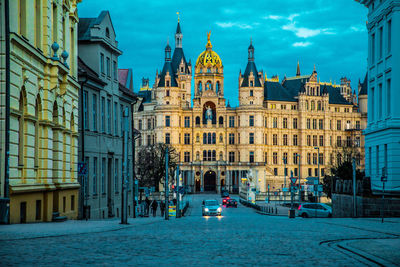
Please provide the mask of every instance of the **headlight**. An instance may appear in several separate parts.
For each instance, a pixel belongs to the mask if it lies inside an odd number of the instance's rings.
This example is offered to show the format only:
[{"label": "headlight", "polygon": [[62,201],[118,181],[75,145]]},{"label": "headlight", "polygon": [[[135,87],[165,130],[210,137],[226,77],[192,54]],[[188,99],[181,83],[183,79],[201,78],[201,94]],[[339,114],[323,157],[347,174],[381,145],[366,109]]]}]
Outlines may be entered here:
[{"label": "headlight", "polygon": [[221,207],[220,207],[216,210],[219,212],[221,212]]},{"label": "headlight", "polygon": [[207,208],[204,209],[206,213],[207,212],[210,210]]}]

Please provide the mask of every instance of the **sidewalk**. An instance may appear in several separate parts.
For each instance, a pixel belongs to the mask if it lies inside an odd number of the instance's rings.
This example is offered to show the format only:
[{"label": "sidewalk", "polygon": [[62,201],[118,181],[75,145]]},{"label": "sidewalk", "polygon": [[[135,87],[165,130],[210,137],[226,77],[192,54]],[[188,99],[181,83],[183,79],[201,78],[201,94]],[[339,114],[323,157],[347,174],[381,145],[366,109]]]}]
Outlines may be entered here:
[{"label": "sidewalk", "polygon": [[[275,203],[257,202],[256,204],[264,208],[265,211],[266,209],[266,212],[259,212],[266,215],[284,216],[288,216],[290,208],[281,206],[279,203],[273,202]],[[297,210],[295,210],[296,214],[297,217]]]}]

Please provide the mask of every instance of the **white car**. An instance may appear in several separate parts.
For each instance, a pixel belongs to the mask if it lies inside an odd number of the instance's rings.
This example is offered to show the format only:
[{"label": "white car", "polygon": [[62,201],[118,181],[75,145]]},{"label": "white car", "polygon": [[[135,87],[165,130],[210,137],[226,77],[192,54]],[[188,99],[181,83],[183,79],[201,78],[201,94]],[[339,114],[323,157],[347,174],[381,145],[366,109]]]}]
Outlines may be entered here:
[{"label": "white car", "polygon": [[202,214],[203,216],[207,216],[211,215],[220,216],[222,211],[222,209],[220,205],[217,200],[203,200],[202,205]]},{"label": "white car", "polygon": [[332,217],[332,208],[329,206],[325,204],[321,203],[302,203],[298,208],[298,216],[305,218],[312,217]]}]

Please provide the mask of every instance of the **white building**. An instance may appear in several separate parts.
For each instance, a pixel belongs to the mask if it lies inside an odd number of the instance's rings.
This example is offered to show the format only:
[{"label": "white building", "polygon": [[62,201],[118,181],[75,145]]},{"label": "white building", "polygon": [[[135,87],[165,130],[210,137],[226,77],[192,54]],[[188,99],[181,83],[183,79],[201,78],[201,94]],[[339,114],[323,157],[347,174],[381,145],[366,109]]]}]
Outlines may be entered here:
[{"label": "white building", "polygon": [[400,0],[355,0],[369,8],[367,25],[368,33],[369,46],[368,57],[368,122],[365,134],[366,176],[371,177],[371,184],[372,190],[376,193],[382,191],[383,185],[381,179],[384,166],[387,170],[387,182],[384,189],[388,192],[397,194],[400,193],[400,105],[396,104],[396,99],[400,99]]}]

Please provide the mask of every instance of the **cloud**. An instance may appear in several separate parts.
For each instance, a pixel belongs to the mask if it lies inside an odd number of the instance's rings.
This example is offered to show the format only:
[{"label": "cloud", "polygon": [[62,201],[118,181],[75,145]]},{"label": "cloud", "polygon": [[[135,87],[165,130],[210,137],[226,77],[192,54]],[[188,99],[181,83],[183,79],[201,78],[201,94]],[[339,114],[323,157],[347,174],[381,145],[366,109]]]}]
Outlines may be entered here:
[{"label": "cloud", "polygon": [[297,37],[303,38],[307,38],[316,36],[322,34],[336,34],[330,28],[320,29],[313,29],[302,27],[297,27],[295,22],[282,26],[282,29],[289,31],[294,32]]},{"label": "cloud", "polygon": [[[254,27],[251,25],[243,23],[229,22],[216,22],[215,24],[220,27],[223,28],[232,28],[247,29],[251,29]],[[254,25],[259,25],[259,23],[255,23]]]},{"label": "cloud", "polygon": [[278,15],[267,15],[269,16],[264,16],[263,19],[280,20],[284,18],[283,17]]},{"label": "cloud", "polygon": [[312,44],[311,42],[296,42],[291,45],[294,47],[306,47]]},{"label": "cloud", "polygon": [[364,27],[359,27],[351,26],[350,29],[350,31],[355,32],[365,32],[366,30],[366,28]]}]

